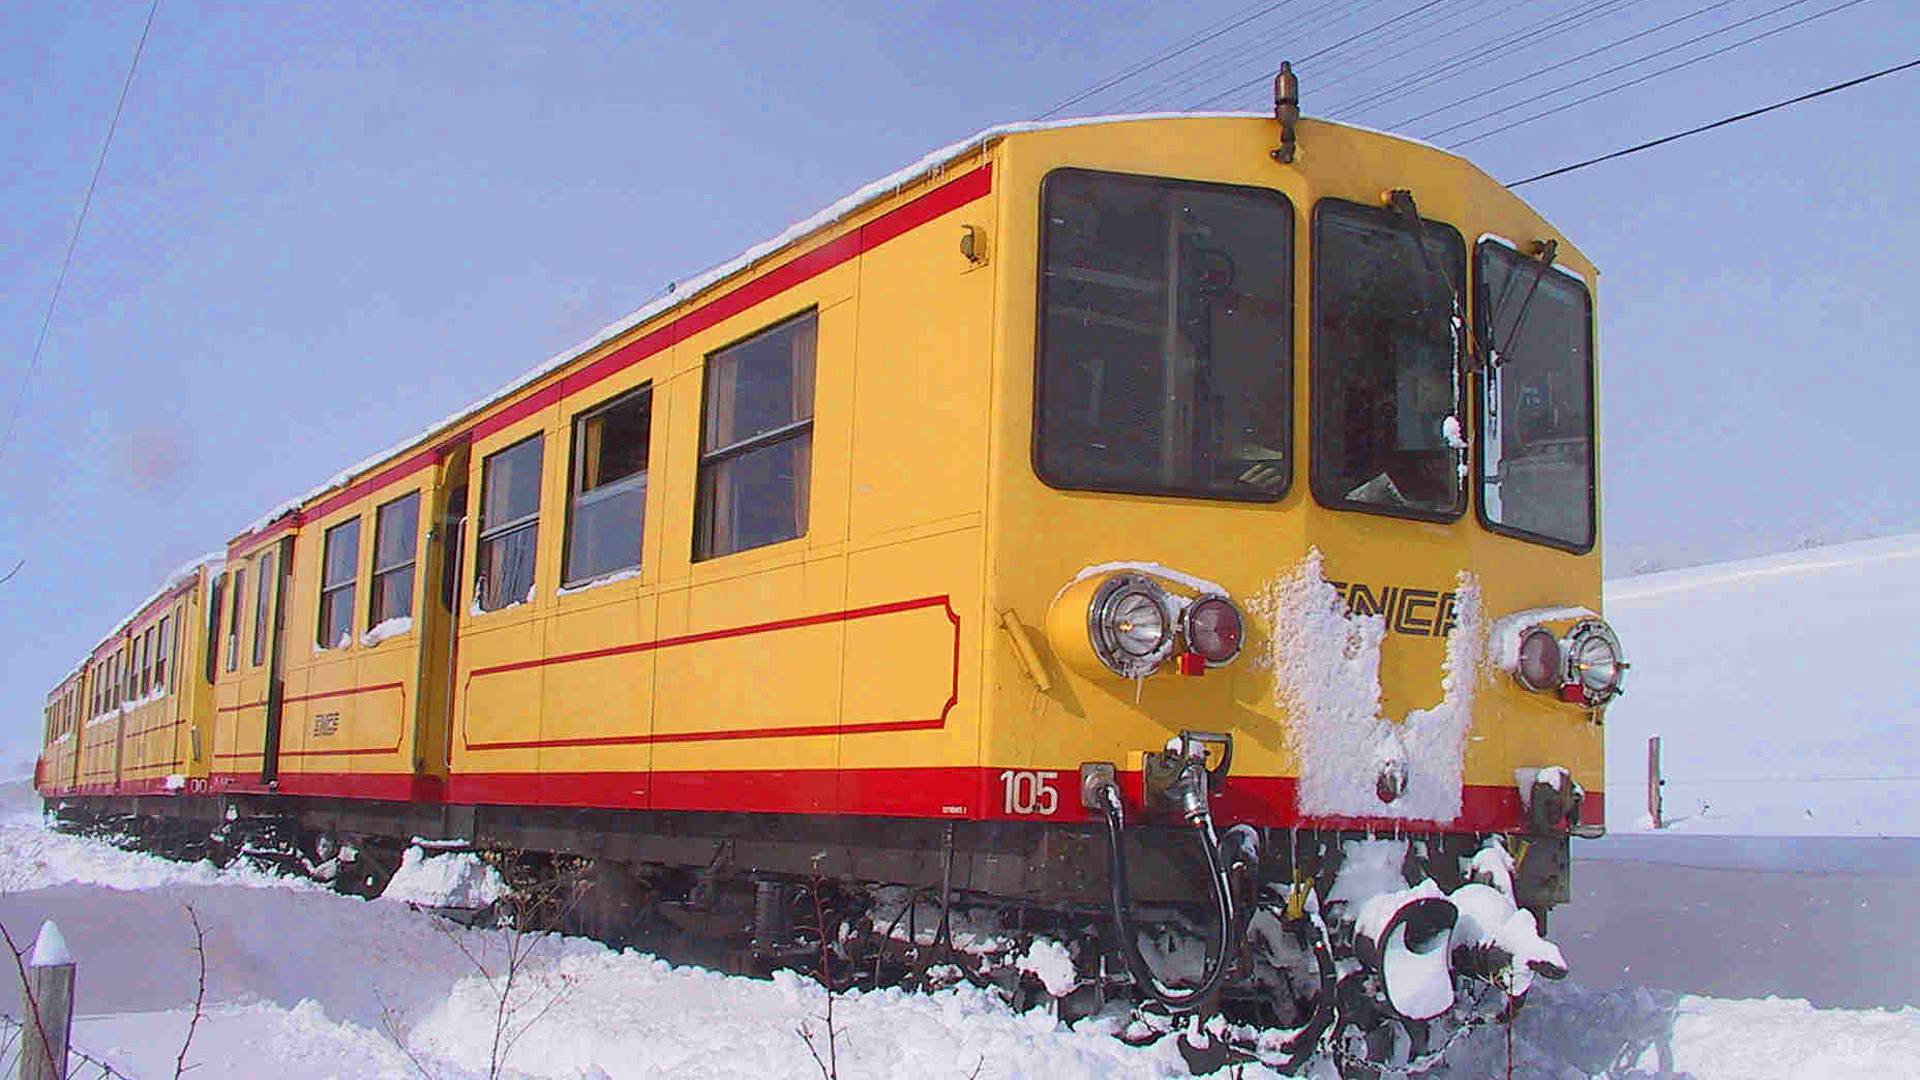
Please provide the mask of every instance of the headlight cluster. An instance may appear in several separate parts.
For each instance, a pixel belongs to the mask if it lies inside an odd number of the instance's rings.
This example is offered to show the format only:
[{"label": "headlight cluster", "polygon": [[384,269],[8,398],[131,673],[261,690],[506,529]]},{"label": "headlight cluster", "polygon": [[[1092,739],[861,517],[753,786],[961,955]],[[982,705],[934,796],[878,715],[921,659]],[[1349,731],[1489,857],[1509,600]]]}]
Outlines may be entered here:
[{"label": "headlight cluster", "polygon": [[1244,620],[1229,598],[1211,593],[1180,607],[1161,584],[1142,574],[1125,573],[1106,578],[1095,591],[1088,606],[1088,634],[1095,655],[1110,671],[1127,678],[1144,678],[1175,653],[1177,637],[1184,639],[1188,655],[1196,655],[1209,667],[1226,664],[1238,656],[1244,640]]},{"label": "headlight cluster", "polygon": [[1563,638],[1557,638],[1544,627],[1534,626],[1521,632],[1513,668],[1515,679],[1528,690],[1556,694],[1565,700],[1593,707],[1602,706],[1622,692],[1624,674],[1628,666],[1617,636],[1607,624],[1594,618],[1577,622]]}]

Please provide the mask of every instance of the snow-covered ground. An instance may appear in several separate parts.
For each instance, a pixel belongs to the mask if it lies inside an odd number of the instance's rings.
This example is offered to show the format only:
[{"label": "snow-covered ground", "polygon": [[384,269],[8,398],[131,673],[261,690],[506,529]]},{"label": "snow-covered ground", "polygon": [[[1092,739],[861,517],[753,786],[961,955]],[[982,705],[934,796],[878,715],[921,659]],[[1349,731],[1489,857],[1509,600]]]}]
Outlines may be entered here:
[{"label": "snow-covered ground", "polygon": [[1615,832],[1645,831],[1647,739],[1661,736],[1667,817],[1676,832],[1783,836],[1920,836],[1920,679],[1915,678],[1920,652],[1920,533],[1609,581],[1605,614],[1618,631],[1631,663],[1625,695],[1608,710],[1608,827]]},{"label": "snow-covered ground", "polygon": [[[1872,838],[1920,833],[1916,691],[1904,680],[1920,645],[1903,612],[1920,593],[1920,536],[1611,582],[1607,606],[1635,663],[1631,692],[1610,715],[1613,839],[1581,845],[1574,903],[1550,927],[1575,968],[1571,982],[1538,984],[1512,1033],[1512,1077],[1883,1077],[1920,1075],[1920,988],[1906,942],[1920,892],[1920,841]],[[465,929],[397,900],[360,901],[258,872],[173,864],[44,830],[25,783],[0,784],[0,922],[24,944],[45,917],[57,918],[79,961],[77,1047],[133,1077],[172,1075],[189,1022],[197,965],[187,904],[206,928],[207,1004],[186,1059],[196,1077],[487,1077],[497,1052],[509,1077],[820,1077],[807,1037],[825,1053],[825,992],[793,976],[761,981],[729,977],[575,939],[517,939],[503,931]],[[1110,1037],[1111,1020],[1066,1027],[1042,1010],[1019,1015],[989,995],[968,988],[931,995],[845,994],[834,1005],[839,1077],[1161,1077],[1184,1071],[1171,1042],[1135,1050]],[[1672,833],[1635,832],[1646,734],[1665,737]],[[415,860],[402,886],[418,899],[459,890],[483,896],[498,885],[454,855]],[[1460,1045],[1437,1077],[1508,1075],[1505,1033],[1489,1030]],[[532,947],[503,1009],[498,991],[508,952]],[[17,991],[0,1003],[17,1016]]]}]

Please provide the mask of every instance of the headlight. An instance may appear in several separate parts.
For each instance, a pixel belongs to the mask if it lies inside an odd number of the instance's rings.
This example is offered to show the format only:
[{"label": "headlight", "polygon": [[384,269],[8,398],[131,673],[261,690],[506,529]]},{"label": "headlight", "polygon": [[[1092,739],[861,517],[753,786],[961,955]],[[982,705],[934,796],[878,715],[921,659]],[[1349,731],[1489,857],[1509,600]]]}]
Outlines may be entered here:
[{"label": "headlight", "polygon": [[1563,683],[1565,670],[1560,642],[1549,631],[1541,627],[1532,627],[1522,634],[1513,671],[1516,678],[1527,689],[1540,692],[1557,692]]},{"label": "headlight", "polygon": [[1238,655],[1243,644],[1244,626],[1242,617],[1236,606],[1225,596],[1209,595],[1196,600],[1185,610],[1183,630],[1188,649],[1204,658],[1209,666],[1218,666],[1228,663]]},{"label": "headlight", "polygon": [[1628,666],[1616,635],[1604,622],[1588,620],[1575,625],[1562,645],[1567,656],[1563,694],[1591,706],[1601,706],[1621,692],[1624,673]]},{"label": "headlight", "polygon": [[1141,678],[1151,673],[1171,654],[1174,642],[1172,605],[1165,590],[1151,579],[1137,574],[1121,574],[1105,580],[1094,593],[1088,612],[1090,642],[1098,659],[1111,670],[1125,678]]}]

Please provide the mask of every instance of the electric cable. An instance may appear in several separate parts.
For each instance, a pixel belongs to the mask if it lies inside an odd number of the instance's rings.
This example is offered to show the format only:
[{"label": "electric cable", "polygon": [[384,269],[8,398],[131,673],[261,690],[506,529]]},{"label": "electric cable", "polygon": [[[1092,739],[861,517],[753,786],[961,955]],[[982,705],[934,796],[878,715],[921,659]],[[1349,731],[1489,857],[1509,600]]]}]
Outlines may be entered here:
[{"label": "electric cable", "polygon": [[1737,0],[1718,0],[1716,2],[1573,57],[1557,61],[1495,86],[1454,100],[1388,126],[1395,130],[1402,129],[1434,115],[1512,87],[1644,37],[1727,6]]},{"label": "electric cable", "polygon": [[1339,20],[1341,13],[1341,0],[1328,1],[1302,12],[1286,24],[1264,30],[1241,42],[1196,59],[1193,63],[1150,85],[1133,89],[1115,108],[1120,111],[1165,98],[1219,78],[1223,67],[1287,34],[1307,36]]},{"label": "electric cable", "polygon": [[[1294,0],[1276,0],[1263,6],[1257,2],[1240,9],[1223,21],[1231,25],[1215,24],[1185,44],[1177,45],[1077,93],[1040,113],[1035,119],[1045,119],[1143,72],[1168,61],[1247,23],[1256,20]],[[1261,9],[1243,18],[1239,17],[1256,7]]]},{"label": "electric cable", "polygon": [[[1839,4],[1632,79],[1617,85],[1541,111],[1448,145],[1450,149],[1472,144],[1494,135],[1671,73],[1860,4],[1867,0],[1845,0]],[[1790,3],[1710,33],[1608,69],[1536,96],[1547,97],[1583,85],[1603,76],[1748,23],[1797,5],[1801,0]],[[1430,142],[1441,135],[1509,111],[1527,103],[1518,102],[1448,126],[1425,136]]]},{"label": "electric cable", "polygon": [[[1345,45],[1388,29],[1410,17],[1435,6],[1443,0],[1426,0],[1426,2],[1381,23],[1352,35],[1303,57],[1295,63],[1297,69],[1313,60]],[[1265,74],[1257,78],[1211,96],[1188,107],[1197,110],[1241,92],[1270,79],[1271,74]]]},{"label": "electric cable", "polygon": [[23,375],[8,418],[4,433],[0,438],[0,461],[4,458],[13,441],[31,385],[41,366],[44,348],[55,312],[69,274],[79,238],[90,209],[132,83],[161,0],[152,0],[149,10],[123,83],[99,154],[96,161],[45,312],[27,368]]}]

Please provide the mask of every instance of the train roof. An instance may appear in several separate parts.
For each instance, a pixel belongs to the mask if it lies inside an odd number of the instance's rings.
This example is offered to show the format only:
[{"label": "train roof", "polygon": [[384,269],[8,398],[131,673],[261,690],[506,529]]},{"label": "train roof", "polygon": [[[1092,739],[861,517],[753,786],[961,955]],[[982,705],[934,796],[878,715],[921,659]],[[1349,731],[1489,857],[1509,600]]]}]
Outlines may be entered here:
[{"label": "train roof", "polygon": [[[333,475],[327,481],[294,498],[282,502],[229,539],[229,552],[318,497],[346,486],[381,463],[429,445],[459,425],[646,322],[688,304],[712,288],[814,234],[838,224],[859,211],[1010,135],[1070,128],[1146,121],[1246,119],[1273,120],[1270,112],[1162,112],[1017,122],[990,127],[933,151],[901,169],[873,181],[740,254],[670,286],[670,292],[630,312],[585,339],[534,366],[486,396]],[[1400,141],[1452,156],[1459,156],[1416,138],[1340,122],[1342,127]],[[1316,123],[1337,123],[1309,117]]]}]

